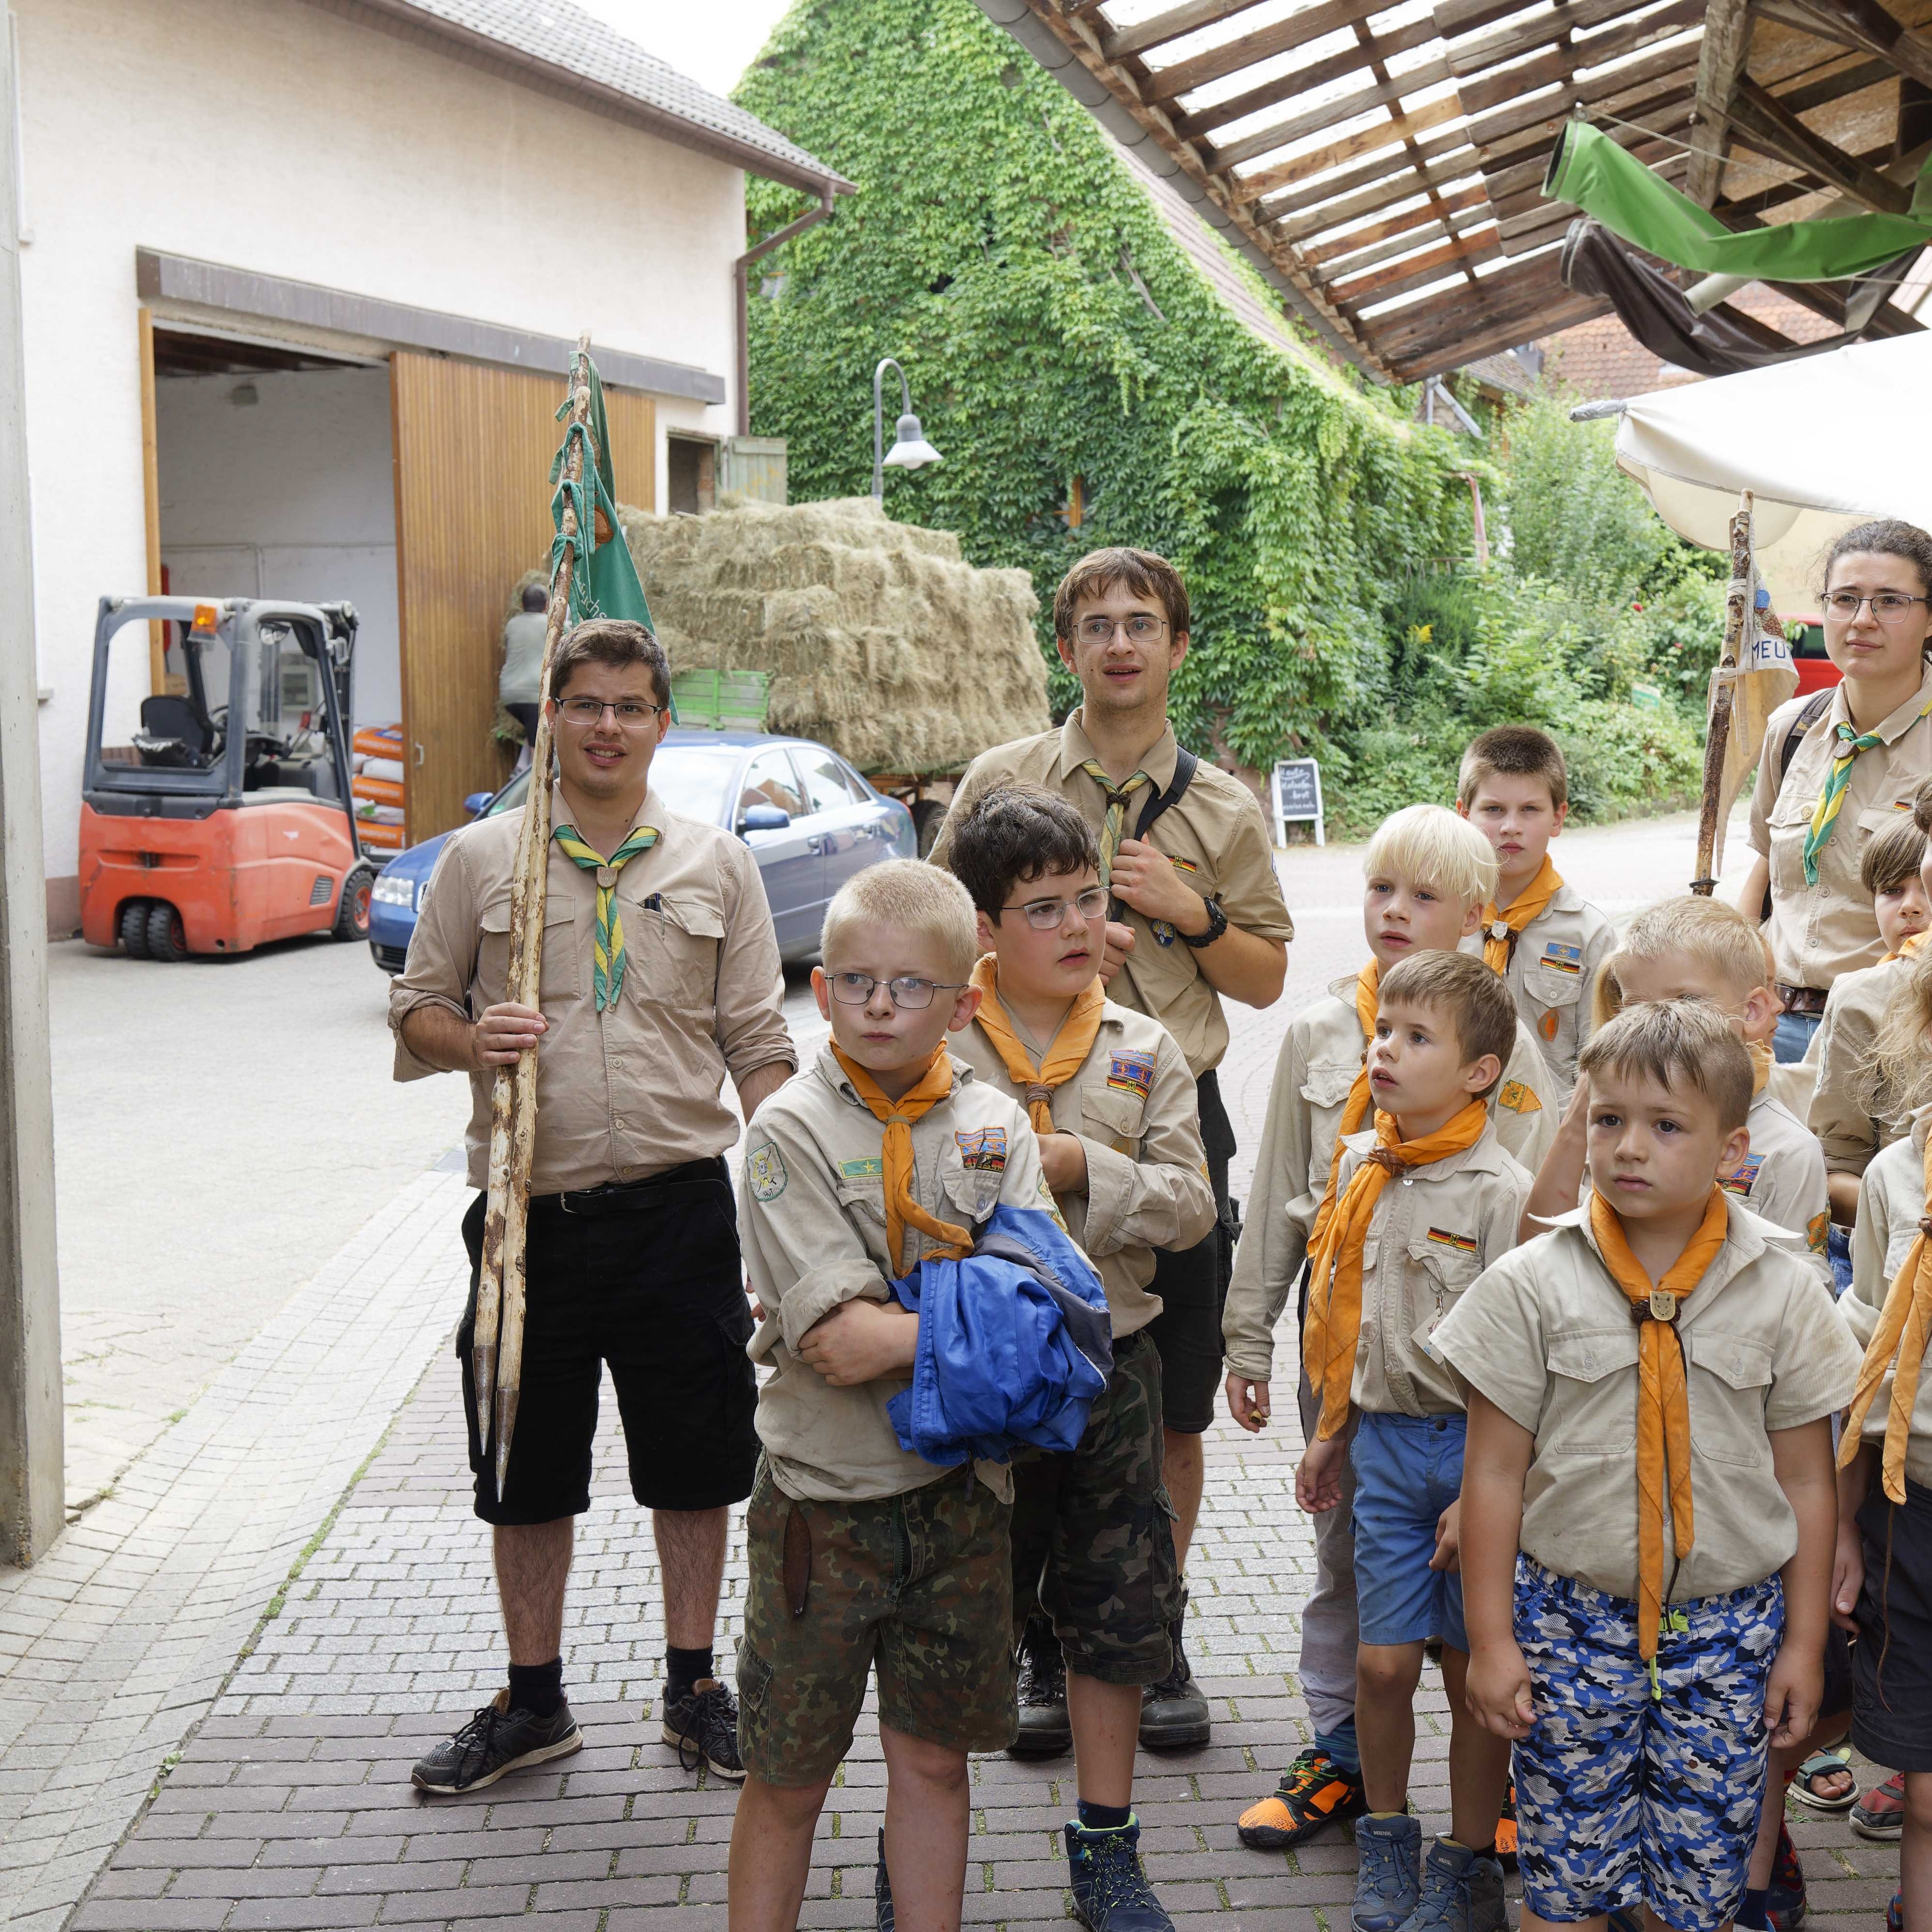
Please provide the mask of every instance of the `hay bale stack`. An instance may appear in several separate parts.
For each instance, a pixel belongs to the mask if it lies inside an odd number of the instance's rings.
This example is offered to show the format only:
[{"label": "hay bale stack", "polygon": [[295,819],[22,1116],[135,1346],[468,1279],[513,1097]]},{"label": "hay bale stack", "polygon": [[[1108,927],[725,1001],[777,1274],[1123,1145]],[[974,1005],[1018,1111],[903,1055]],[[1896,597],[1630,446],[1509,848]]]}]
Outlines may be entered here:
[{"label": "hay bale stack", "polygon": [[1025,572],[976,568],[963,560],[957,536],[890,521],[871,497],[782,506],[726,496],[711,514],[662,518],[621,506],[619,518],[674,669],[754,670],[770,676],[770,729],[828,742],[866,772],[934,774],[958,770],[985,748],[1048,728],[1046,670],[1032,626],[1038,602]]}]

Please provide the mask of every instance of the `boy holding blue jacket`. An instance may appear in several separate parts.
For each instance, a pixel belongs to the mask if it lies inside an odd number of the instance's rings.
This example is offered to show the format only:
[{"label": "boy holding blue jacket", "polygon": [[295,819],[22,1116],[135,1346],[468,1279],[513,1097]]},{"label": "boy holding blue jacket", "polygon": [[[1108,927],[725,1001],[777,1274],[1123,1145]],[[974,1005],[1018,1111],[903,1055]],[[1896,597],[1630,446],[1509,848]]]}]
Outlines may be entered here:
[{"label": "boy holding blue jacket", "polygon": [[1195,1082],[1181,1048],[1159,1021],[1109,1000],[1100,979],[1107,906],[1094,830],[1076,804],[1042,787],[1015,782],[982,794],[952,825],[948,862],[978,911],[977,1015],[953,1048],[986,1084],[1028,1108],[1043,1168],[1074,1238],[1091,1257],[1105,1286],[1113,1342],[1112,1373],[1070,1454],[1022,1451],[1016,1459],[1012,1532],[1015,1625],[1022,1634],[1028,1682],[1015,1755],[1076,1754],[1078,1816],[1064,1827],[1076,1912],[1095,1932],[1161,1932],[1172,1923],[1146,1882],[1132,1803],[1135,1752],[1144,1690],[1169,1676],[1184,1606],[1164,1474],[1161,1358],[1148,1328],[1162,1308],[1153,1284],[1158,1251],[1189,1250],[1213,1228],[1216,1209],[1201,1136]]},{"label": "boy holding blue jacket", "polygon": [[968,984],[978,950],[972,904],[956,880],[910,860],[872,866],[842,887],[828,908],[814,989],[832,1036],[816,1063],[759,1107],[750,1125],[740,1192],[746,1262],[764,1316],[750,1352],[774,1370],[760,1389],[756,1420],[763,1452],[746,1520],[748,1581],[738,1668],[740,1752],[748,1773],[734,1825],[728,1882],[731,1923],[742,1932],[792,1932],[808,1878],[814,1830],[828,1789],[848,1748],[875,1663],[888,1797],[875,1886],[880,1924],[890,1926],[896,1900],[912,1924],[950,1932],[960,1924],[969,1822],[968,1753],[999,1750],[1014,1734],[1014,1679],[1010,1630],[1011,1469],[992,1461],[942,1467],[903,1448],[887,1406],[912,1384],[920,1324],[890,1286],[927,1258],[963,1259],[997,1208],[1058,1220],[1025,1110],[948,1054],[947,1040],[970,1025],[980,994]]}]

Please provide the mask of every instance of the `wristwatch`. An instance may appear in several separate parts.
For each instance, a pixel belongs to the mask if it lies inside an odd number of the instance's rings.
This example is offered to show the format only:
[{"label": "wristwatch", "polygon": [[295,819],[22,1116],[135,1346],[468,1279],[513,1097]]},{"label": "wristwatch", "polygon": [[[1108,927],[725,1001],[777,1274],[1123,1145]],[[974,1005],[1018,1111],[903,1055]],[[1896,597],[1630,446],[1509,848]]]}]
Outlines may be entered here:
[{"label": "wristwatch", "polygon": [[1216,897],[1205,898],[1204,902],[1209,922],[1205,932],[1198,935],[1183,932],[1179,934],[1185,944],[1193,950],[1203,950],[1215,943],[1227,930],[1228,922],[1224,910]]}]

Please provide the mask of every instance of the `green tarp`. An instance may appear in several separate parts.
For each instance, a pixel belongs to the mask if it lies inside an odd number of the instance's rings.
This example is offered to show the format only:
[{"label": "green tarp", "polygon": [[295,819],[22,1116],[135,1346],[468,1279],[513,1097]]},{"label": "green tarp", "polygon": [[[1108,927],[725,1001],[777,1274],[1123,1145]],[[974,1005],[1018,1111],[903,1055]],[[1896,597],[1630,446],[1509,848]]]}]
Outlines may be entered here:
[{"label": "green tarp", "polygon": [[1576,205],[1631,245],[1691,272],[1771,281],[1806,282],[1855,278],[1932,240],[1932,158],[1916,184],[1911,213],[1902,217],[1869,213],[1804,220],[1736,232],[1657,175],[1604,132],[1583,122],[1566,123],[1551,158],[1542,190],[1545,197]]},{"label": "green tarp", "polygon": [[[593,363],[590,364],[590,410],[588,424],[569,424],[551,468],[554,520],[556,530],[550,564],[552,582],[567,544],[575,550],[568,615],[571,626],[598,616],[637,621],[654,630],[645,595],[619,524],[601,381]],[[581,482],[574,484],[562,480],[572,438],[587,437],[586,455],[594,450],[596,461],[584,460]],[[562,534],[566,501],[574,503],[578,533],[573,541]],[[601,511],[609,536],[600,543],[597,535],[598,512]],[[560,421],[569,415],[568,400],[557,413]]]}]

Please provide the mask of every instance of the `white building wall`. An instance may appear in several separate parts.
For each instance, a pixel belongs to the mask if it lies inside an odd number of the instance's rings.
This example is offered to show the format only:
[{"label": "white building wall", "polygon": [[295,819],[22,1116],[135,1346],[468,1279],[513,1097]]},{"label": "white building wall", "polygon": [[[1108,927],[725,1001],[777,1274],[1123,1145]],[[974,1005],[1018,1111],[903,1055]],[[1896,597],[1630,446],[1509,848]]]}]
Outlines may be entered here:
[{"label": "white building wall", "polygon": [[[19,28],[26,229],[22,271],[40,663],[46,866],[50,880],[74,874],[94,606],[102,592],[142,590],[146,569],[134,253],[141,246],[565,338],[587,326],[602,344],[734,375],[730,262],[744,246],[742,172],[629,127],[298,0],[13,0]],[[658,492],[662,502],[666,424],[725,433],[733,418],[723,404],[660,404]]]}]

